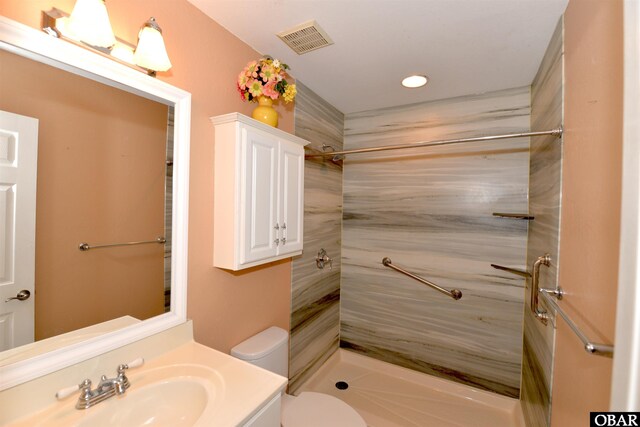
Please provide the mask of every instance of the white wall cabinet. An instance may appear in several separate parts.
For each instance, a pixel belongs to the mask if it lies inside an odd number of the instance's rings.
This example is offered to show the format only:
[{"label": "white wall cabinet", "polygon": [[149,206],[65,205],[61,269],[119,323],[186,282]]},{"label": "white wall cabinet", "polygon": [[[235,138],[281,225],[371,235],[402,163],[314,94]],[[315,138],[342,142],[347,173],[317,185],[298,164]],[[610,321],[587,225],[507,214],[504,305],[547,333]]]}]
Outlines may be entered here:
[{"label": "white wall cabinet", "polygon": [[214,266],[227,269],[238,270],[301,254],[303,242],[304,185],[304,147],[308,142],[283,131],[264,124],[238,113],[234,113],[211,118],[215,126],[214,240]]}]

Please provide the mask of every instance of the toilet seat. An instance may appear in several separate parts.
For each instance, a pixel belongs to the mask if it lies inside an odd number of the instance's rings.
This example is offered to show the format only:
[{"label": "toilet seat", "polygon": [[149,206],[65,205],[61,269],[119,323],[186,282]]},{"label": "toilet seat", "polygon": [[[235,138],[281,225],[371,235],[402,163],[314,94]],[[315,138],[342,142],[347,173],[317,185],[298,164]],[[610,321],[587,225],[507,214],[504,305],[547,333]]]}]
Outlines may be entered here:
[{"label": "toilet seat", "polygon": [[327,394],[312,392],[302,392],[298,397],[283,395],[282,406],[281,423],[282,427],[367,427],[364,419],[350,406],[341,400],[333,396]]}]

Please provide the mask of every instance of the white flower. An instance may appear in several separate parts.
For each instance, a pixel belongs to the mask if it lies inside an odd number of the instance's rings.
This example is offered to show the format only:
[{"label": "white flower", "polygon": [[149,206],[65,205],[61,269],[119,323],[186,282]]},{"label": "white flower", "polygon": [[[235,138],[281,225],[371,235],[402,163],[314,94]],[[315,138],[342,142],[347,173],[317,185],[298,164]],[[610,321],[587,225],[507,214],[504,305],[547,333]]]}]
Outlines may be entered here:
[{"label": "white flower", "polygon": [[280,66],[281,65],[279,60],[278,59],[274,59],[272,64],[275,68],[279,68]]}]

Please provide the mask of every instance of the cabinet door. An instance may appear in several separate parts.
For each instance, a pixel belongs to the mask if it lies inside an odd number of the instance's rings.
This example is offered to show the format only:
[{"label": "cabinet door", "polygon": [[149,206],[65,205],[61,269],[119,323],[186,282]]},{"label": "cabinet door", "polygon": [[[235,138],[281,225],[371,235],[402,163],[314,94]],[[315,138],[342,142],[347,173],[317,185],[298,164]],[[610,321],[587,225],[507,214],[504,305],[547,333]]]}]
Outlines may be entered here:
[{"label": "cabinet door", "polygon": [[279,393],[277,396],[260,409],[258,413],[251,418],[248,422],[243,425],[243,427],[281,427],[281,397]]},{"label": "cabinet door", "polygon": [[277,219],[278,169],[278,140],[265,132],[242,126],[242,139],[241,202],[245,206],[240,209],[241,214],[240,225],[240,264],[257,261],[277,255],[279,240],[279,231],[275,228],[278,223]]},{"label": "cabinet door", "polygon": [[287,141],[281,141],[280,152],[280,175],[281,187],[280,202],[280,214],[282,231],[281,236],[281,245],[279,249],[279,254],[284,254],[301,251],[303,246],[304,182],[304,147]]}]

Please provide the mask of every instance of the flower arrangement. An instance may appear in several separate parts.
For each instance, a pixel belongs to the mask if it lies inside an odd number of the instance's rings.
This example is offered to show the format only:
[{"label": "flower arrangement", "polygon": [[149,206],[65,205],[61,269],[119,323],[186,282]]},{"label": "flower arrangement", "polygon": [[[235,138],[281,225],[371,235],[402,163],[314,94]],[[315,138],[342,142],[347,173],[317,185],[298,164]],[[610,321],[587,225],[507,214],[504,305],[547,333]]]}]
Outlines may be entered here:
[{"label": "flower arrangement", "polygon": [[292,102],[296,94],[296,88],[295,84],[289,84],[285,79],[285,72],[289,69],[288,65],[281,62],[268,56],[266,56],[258,60],[249,62],[238,76],[237,83],[237,88],[241,95],[242,101],[257,102],[259,97],[264,96],[276,101],[281,95],[287,103]]}]

